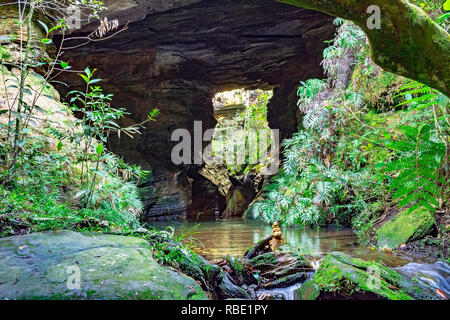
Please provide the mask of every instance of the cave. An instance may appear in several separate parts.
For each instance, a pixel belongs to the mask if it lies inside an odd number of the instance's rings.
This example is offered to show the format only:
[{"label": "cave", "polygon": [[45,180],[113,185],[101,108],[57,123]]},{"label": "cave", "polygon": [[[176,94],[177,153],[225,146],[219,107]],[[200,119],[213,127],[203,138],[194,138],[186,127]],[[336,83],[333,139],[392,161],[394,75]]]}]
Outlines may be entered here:
[{"label": "cave", "polygon": [[[268,107],[268,119],[270,127],[280,129],[280,139],[288,138],[298,129],[296,89],[299,81],[324,76],[320,63],[325,42],[333,37],[336,28],[332,22],[334,18],[321,13],[268,0],[255,1],[251,0],[172,0],[156,1],[129,0],[125,1],[104,1],[108,9],[105,14],[109,20],[117,19],[121,26],[127,25],[127,29],[110,39],[106,38],[78,48],[75,53],[68,50],[64,54],[74,70],[82,70],[86,66],[98,69],[96,76],[103,79],[102,86],[105,92],[114,94],[113,105],[128,109],[129,115],[121,124],[125,126],[142,122],[153,108],[161,110],[157,120],[146,125],[141,135],[131,139],[124,137],[109,144],[110,149],[130,162],[152,170],[152,182],[143,184],[154,191],[146,196],[146,206],[144,220],[159,220],[188,218],[192,207],[198,199],[210,203],[212,210],[223,210],[223,196],[217,193],[217,186],[200,174],[201,165],[174,165],[171,159],[171,149],[177,143],[171,140],[171,134],[176,129],[184,128],[193,133],[194,121],[201,121],[203,130],[214,128],[216,124],[212,99],[216,93],[240,88],[273,90],[273,96]],[[74,87],[82,84],[74,73],[66,73],[59,78]],[[71,36],[82,36],[95,29],[96,24],[88,24],[73,32]]]},{"label": "cave", "polygon": [[[420,8],[411,0],[384,1],[342,0],[105,0],[107,9],[97,0],[9,0],[0,2],[0,300],[189,300],[189,308],[164,308],[165,315],[174,312],[173,318],[202,314],[213,315],[224,311],[213,307],[191,307],[191,301],[222,300],[237,300],[448,300],[450,293],[448,247],[450,242],[449,121],[448,68],[450,0],[420,1]],[[239,302],[228,314],[270,315],[266,302],[251,308]],[[78,25],[76,12],[91,20]],[[301,6],[336,16],[331,17],[294,6]],[[89,14],[101,10],[101,17]],[[152,174],[145,178],[142,169]]]}]

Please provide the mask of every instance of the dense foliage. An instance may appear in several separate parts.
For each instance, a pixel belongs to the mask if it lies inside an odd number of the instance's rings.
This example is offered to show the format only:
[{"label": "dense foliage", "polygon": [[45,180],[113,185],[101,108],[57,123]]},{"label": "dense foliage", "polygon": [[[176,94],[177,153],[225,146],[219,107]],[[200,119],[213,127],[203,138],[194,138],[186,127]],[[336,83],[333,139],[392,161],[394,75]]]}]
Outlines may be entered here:
[{"label": "dense foliage", "polygon": [[255,217],[260,217],[268,222],[280,221],[287,225],[322,226],[330,223],[355,227],[363,235],[367,235],[376,219],[390,206],[406,207],[412,210],[420,206],[441,214],[448,208],[449,187],[448,182],[449,160],[449,102],[446,96],[422,84],[387,73],[372,63],[366,38],[361,30],[352,23],[337,18],[335,22],[339,27],[336,37],[324,51],[324,59],[322,63],[327,79],[311,79],[301,83],[298,89],[298,105],[302,115],[299,131],[293,138],[284,141],[284,161],[282,169],[266,187],[263,197],[251,207],[249,212]]},{"label": "dense foliage", "polygon": [[[63,20],[51,27],[41,21],[35,22],[36,17],[47,13],[49,2],[29,1],[8,8],[17,14],[16,24],[18,29],[1,48],[1,93],[4,97],[0,109],[0,236],[59,228],[119,231],[132,230],[139,226],[139,214],[143,206],[136,185],[139,180],[149,174],[138,167],[126,163],[120,158],[108,151],[108,138],[113,134],[136,135],[146,122],[153,121],[158,112],[155,108],[149,115],[147,121],[131,127],[121,128],[118,121],[127,114],[125,110],[111,106],[112,95],[104,93],[98,84],[100,80],[93,77],[95,70],[87,68],[80,75],[86,88],[82,91],[74,90],[69,93],[66,106],[59,102],[59,96],[52,85],[55,74],[71,70],[69,64],[60,60],[62,43],[54,58],[40,53],[52,44],[51,36],[57,31],[66,32],[67,28]],[[99,1],[84,1],[77,4],[92,19],[104,8]],[[102,20],[98,34],[99,38],[116,27]],[[35,67],[45,71],[44,75],[34,72]],[[64,2],[59,2],[59,9],[64,10]],[[15,43],[19,36],[20,40],[18,47]],[[81,115],[78,119],[74,117],[74,113]],[[53,15],[59,10],[52,10]],[[75,3],[69,0],[68,5]]]},{"label": "dense foliage", "polygon": [[[269,127],[267,118],[268,104],[273,94],[272,91],[266,91],[260,90],[248,91],[244,90],[243,92],[252,97],[244,101],[238,101],[242,104],[243,111],[234,113],[229,116],[219,120],[214,132],[212,143],[212,155],[216,156],[220,155],[223,159],[225,165],[232,175],[238,176],[246,173],[252,170],[259,170],[266,157],[266,153],[270,148],[270,138]],[[260,144],[260,140],[262,136],[267,137],[267,144]],[[255,148],[248,148],[251,138]],[[234,153],[235,156],[227,158],[227,152]],[[238,89],[233,93],[241,95],[242,90]]]}]

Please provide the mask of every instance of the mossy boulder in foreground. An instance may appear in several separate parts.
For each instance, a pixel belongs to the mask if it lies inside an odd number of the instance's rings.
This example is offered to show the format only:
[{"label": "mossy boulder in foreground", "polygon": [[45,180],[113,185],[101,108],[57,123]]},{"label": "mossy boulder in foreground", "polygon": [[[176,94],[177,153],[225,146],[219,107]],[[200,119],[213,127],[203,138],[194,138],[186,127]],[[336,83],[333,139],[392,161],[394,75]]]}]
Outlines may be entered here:
[{"label": "mossy boulder in foreground", "polygon": [[[144,240],[136,238],[94,233],[83,234],[70,231],[62,231],[33,234],[0,239],[0,299],[202,299],[206,297],[200,286],[192,279],[184,275],[161,266],[153,259],[150,245]],[[76,275],[78,267],[80,278],[80,289],[69,289],[73,283],[69,277]]]},{"label": "mossy boulder in foreground", "polygon": [[411,212],[405,210],[397,214],[397,216],[387,222],[376,231],[376,235],[377,245],[381,247],[386,246],[390,248],[395,248],[406,242],[421,238],[427,235],[432,229],[435,224],[435,220],[433,214],[425,208],[419,208]]},{"label": "mossy boulder in foreground", "polygon": [[439,299],[430,287],[426,287],[403,275],[393,270],[378,263],[353,258],[343,253],[337,252],[332,252],[326,256],[312,279],[321,289],[321,295],[326,294],[330,294],[342,297],[346,297],[377,298],[393,300],[434,299]]}]

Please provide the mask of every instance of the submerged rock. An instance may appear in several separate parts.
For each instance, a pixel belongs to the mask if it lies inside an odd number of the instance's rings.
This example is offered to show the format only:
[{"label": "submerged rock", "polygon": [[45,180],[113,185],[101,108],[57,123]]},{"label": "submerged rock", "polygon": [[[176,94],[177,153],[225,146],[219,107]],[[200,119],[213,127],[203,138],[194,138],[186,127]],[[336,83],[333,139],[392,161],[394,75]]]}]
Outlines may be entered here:
[{"label": "submerged rock", "polygon": [[[206,297],[200,286],[192,279],[182,274],[161,266],[153,259],[150,244],[144,240],[136,238],[94,233],[85,234],[69,231],[60,231],[19,236],[0,239],[0,299],[205,299]],[[78,290],[77,285],[78,275],[80,281]]]},{"label": "submerged rock", "polygon": [[406,242],[421,238],[428,234],[429,234],[436,222],[432,213],[424,208],[419,208],[411,212],[405,210],[397,214],[397,216],[387,222],[376,231],[377,246],[386,246],[390,248],[395,248]]},{"label": "submerged rock", "polygon": [[[351,257],[343,253],[337,252],[332,252],[325,257],[319,268],[313,278],[313,281],[320,286],[322,293],[330,293],[340,297],[357,297],[373,299],[380,298],[394,300],[431,299],[439,299],[431,288],[416,282],[412,279],[378,263],[365,261]],[[330,298],[328,294],[326,298]]]}]

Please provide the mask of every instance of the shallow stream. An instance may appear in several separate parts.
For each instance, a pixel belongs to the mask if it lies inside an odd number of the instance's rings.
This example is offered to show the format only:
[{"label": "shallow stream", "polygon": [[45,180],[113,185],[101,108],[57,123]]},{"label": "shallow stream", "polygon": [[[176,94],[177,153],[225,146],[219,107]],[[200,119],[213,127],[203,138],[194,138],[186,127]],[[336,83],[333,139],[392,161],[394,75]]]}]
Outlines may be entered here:
[{"label": "shallow stream", "polygon": [[[326,229],[314,230],[302,228],[284,228],[283,233],[286,243],[283,250],[304,255],[312,256],[318,259],[333,251],[339,251],[367,261],[380,261],[387,266],[395,268],[400,272],[405,274],[442,291],[448,298],[450,295],[450,266],[442,261],[435,264],[430,264],[420,259],[404,254],[400,255],[369,247],[359,244],[356,234],[350,229]],[[241,257],[248,248],[271,234],[272,228],[260,221],[236,218],[214,221],[156,222],[151,225],[159,229],[173,228],[175,235],[185,234],[190,241],[190,245],[194,251],[209,260],[223,259],[227,255]],[[269,290],[264,292],[274,295],[280,295],[289,300],[293,299],[294,291],[302,284],[296,284],[288,288]],[[319,265],[317,260],[315,267]]]},{"label": "shallow stream", "polygon": [[[228,254],[235,257],[242,256],[249,247],[271,234],[271,227],[260,221],[237,218],[214,221],[156,222],[151,224],[160,229],[164,229],[169,226],[174,228],[176,236],[182,233],[187,234],[196,239],[191,244],[194,251],[209,260],[222,259]],[[376,249],[368,248],[359,244],[356,234],[351,229],[325,229],[315,230],[300,228],[285,228],[282,233],[286,241],[285,250],[305,255],[321,257],[332,251],[340,251],[365,260],[382,260],[387,266],[394,267],[401,266],[411,262],[425,262],[405,256],[399,256]]]}]

